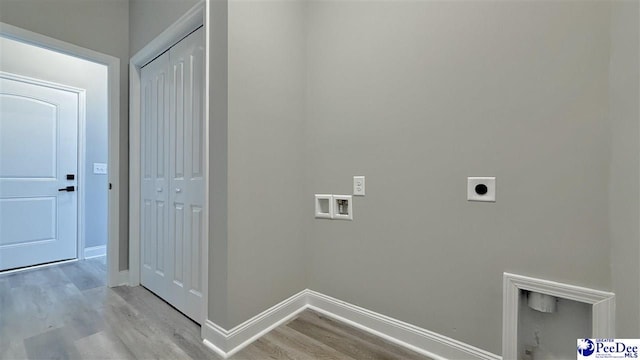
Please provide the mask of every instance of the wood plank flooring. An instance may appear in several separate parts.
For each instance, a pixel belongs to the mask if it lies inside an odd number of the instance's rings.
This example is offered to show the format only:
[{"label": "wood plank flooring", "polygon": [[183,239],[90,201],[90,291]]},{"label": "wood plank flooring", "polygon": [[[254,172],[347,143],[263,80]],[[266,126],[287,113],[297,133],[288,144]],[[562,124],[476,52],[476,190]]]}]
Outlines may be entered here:
[{"label": "wood plank flooring", "polygon": [[[200,335],[200,326],[142,287],[119,287],[110,289],[105,286],[106,268],[104,258],[99,258],[9,274],[0,275],[0,359],[220,359],[217,355],[203,345]],[[231,358],[238,360],[293,359],[344,359],[348,360],[371,359],[423,359],[427,358],[374,336],[311,311],[305,311],[293,320],[273,330]]]}]

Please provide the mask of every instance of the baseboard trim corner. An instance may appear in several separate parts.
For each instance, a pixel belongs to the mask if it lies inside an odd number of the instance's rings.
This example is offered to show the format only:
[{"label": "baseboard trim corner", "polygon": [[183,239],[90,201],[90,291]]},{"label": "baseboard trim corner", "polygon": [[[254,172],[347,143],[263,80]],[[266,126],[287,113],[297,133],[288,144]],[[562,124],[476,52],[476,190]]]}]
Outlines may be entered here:
[{"label": "baseboard trim corner", "polygon": [[305,289],[229,330],[223,328],[210,320],[206,320],[202,328],[202,333],[205,345],[212,349],[219,355],[226,359],[239,351],[260,337],[294,317],[307,308],[307,290]]},{"label": "baseboard trim corner", "polygon": [[109,282],[108,286],[111,287],[121,286],[125,285],[129,285],[129,271],[127,270],[124,270],[117,272],[115,276],[109,278]]},{"label": "baseboard trim corner", "polygon": [[84,259],[89,259],[99,257],[106,256],[107,252],[107,248],[106,245],[100,245],[102,246],[98,246],[88,247],[84,249]]},{"label": "baseboard trim corner", "polygon": [[[229,355],[210,341],[205,338],[203,341],[203,344],[210,349],[216,353],[216,354],[224,359],[226,359],[231,355]],[[203,325],[203,333],[205,328]]]},{"label": "baseboard trim corner", "polygon": [[311,309],[324,315],[390,341],[396,344],[437,360],[456,359],[481,360],[502,360],[500,356],[448,337],[354,305],[312,290],[306,289],[281,302],[228,331],[207,319],[202,328],[202,335],[204,344],[225,359],[233,355],[257,339],[273,329],[288,321],[306,309]]}]

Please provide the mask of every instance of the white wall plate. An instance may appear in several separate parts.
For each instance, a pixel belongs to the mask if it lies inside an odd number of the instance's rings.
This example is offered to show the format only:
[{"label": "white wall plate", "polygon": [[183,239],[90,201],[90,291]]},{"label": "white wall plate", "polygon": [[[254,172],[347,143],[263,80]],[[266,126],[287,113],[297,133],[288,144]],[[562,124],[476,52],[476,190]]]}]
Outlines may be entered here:
[{"label": "white wall plate", "polygon": [[96,174],[107,174],[107,164],[105,163],[93,163],[93,173]]},{"label": "white wall plate", "polygon": [[315,194],[315,218],[322,218],[331,219],[333,216],[333,196],[329,194]]},{"label": "white wall plate", "polygon": [[354,176],[353,179],[353,195],[356,196],[365,196],[365,176]]},{"label": "white wall plate", "polygon": [[467,200],[471,201],[488,202],[496,202],[496,177],[468,177],[467,186]]},{"label": "white wall plate", "polygon": [[353,203],[351,195],[333,195],[333,219],[344,220],[353,220]]}]

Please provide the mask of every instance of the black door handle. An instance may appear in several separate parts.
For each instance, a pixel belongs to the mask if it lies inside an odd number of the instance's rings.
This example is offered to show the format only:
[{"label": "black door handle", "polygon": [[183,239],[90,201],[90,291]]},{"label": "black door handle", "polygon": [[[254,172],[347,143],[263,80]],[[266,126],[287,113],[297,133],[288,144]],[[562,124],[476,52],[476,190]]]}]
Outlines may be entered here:
[{"label": "black door handle", "polygon": [[58,191],[62,191],[73,192],[75,191],[75,187],[73,186],[66,186],[68,187],[58,189]]}]

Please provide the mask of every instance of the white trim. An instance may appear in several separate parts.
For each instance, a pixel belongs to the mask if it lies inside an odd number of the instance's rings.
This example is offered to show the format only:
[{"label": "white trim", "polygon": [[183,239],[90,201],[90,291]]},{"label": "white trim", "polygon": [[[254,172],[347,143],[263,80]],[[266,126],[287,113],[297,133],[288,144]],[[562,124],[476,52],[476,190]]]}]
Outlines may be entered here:
[{"label": "white trim", "polygon": [[503,277],[503,320],[502,353],[504,359],[517,359],[517,353],[518,313],[520,290],[532,291],[561,298],[580,302],[592,305],[592,338],[615,338],[615,293],[607,292],[571,285],[518,275],[504,272]]},{"label": "white trim", "polygon": [[101,64],[107,65],[108,89],[108,120],[109,124],[108,139],[109,147],[108,154],[109,182],[113,185],[113,189],[109,191],[108,200],[108,266],[107,283],[113,287],[119,273],[119,203],[120,199],[119,176],[119,158],[120,92],[120,60],[115,57],[101,53],[14,26],[0,22],[0,35],[9,38]]},{"label": "white trim", "polygon": [[500,356],[448,337],[390,317],[375,312],[334,298],[308,289],[309,308],[322,313],[337,320],[355,327],[422,354],[437,360],[448,359],[473,359],[494,360],[501,359]]},{"label": "white trim", "polygon": [[209,320],[206,320],[203,327],[204,344],[213,349],[216,353],[224,358],[228,358],[273,329],[291,319],[299,313],[307,308],[308,303],[307,298],[308,294],[306,289],[296,294],[235,327],[230,330],[226,330]]},{"label": "white trim", "polygon": [[200,1],[190,9],[177,20],[135,54],[130,60],[131,64],[139,67],[143,66],[167,50],[196,29],[204,25],[204,14],[205,6],[204,1]]},{"label": "white trim", "polygon": [[[206,240],[202,242],[202,254],[203,258],[201,263],[202,285],[202,308],[201,313],[202,315],[201,324],[205,323],[209,317],[208,313],[209,303],[209,243],[211,239],[209,228],[209,213],[211,173],[210,158],[209,154],[211,141],[210,136],[210,118],[209,114],[210,94],[210,66],[210,56],[209,51],[210,45],[210,34],[208,29],[210,29],[209,6],[209,0],[201,0],[202,12],[203,10],[202,19],[205,32],[205,40],[204,49],[205,53],[204,66],[204,76],[205,80],[204,97],[204,107],[203,111],[204,119],[204,126],[203,130],[205,134],[204,141],[204,156],[203,160],[204,164],[205,184],[204,195],[205,199],[203,209],[203,233]],[[203,337],[203,332],[206,326],[201,326],[201,337]]]},{"label": "white trim", "polygon": [[118,286],[129,285],[128,280],[129,282],[129,271],[127,270],[123,270],[118,272],[116,276],[112,279],[112,285],[110,285],[110,287],[114,287]]},{"label": "white trim", "polygon": [[230,330],[226,330],[207,319],[203,324],[203,343],[225,359],[241,350],[255,340],[282,324],[288,321],[306,309],[310,309],[409,349],[437,360],[451,359],[498,360],[500,356],[448,337],[360,307],[311,290],[306,289],[246,321]]},{"label": "white trim", "polygon": [[[136,286],[140,284],[140,200],[139,196],[141,187],[140,158],[141,131],[140,126],[140,86],[141,68],[149,62],[205,23],[205,2],[202,0],[139,51],[130,59],[129,70],[129,94],[130,98],[129,129],[129,191],[131,195],[129,199],[129,278],[128,282],[130,286]],[[204,275],[201,286],[205,311],[202,312],[202,319],[197,319],[203,324],[206,319],[208,284],[207,270],[208,266],[208,252],[207,241],[203,241],[204,251],[201,252]],[[208,198],[205,196],[204,215],[205,238],[208,239]],[[205,154],[208,154],[209,139],[205,135]],[[208,128],[208,115],[205,110],[205,132]],[[205,156],[205,174],[208,174],[209,164]],[[205,105],[209,99],[205,98]],[[205,45],[205,53],[207,53],[206,44]]]},{"label": "white trim", "polygon": [[88,247],[84,249],[83,253],[83,257],[84,259],[88,259],[100,257],[105,256],[107,252],[106,245],[102,245],[100,246]]},{"label": "white trim", "polygon": [[85,258],[86,234],[85,230],[86,218],[85,212],[87,208],[86,199],[86,160],[87,156],[86,139],[86,91],[83,90],[79,97],[79,111],[78,134],[78,150],[77,161],[76,186],[78,196],[77,217],[77,232],[78,258],[81,260]]},{"label": "white trim", "polygon": [[130,286],[136,286],[140,284],[140,203],[139,197],[141,185],[141,178],[140,167],[141,163],[140,156],[141,133],[140,126],[140,67],[138,67],[132,62],[129,66],[129,145],[129,239],[129,282]]}]

